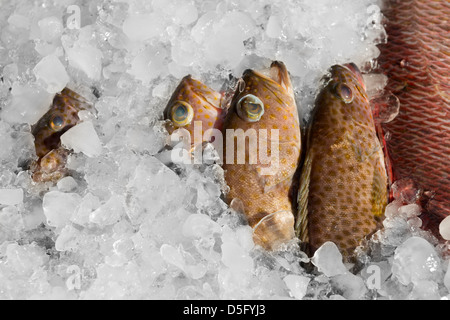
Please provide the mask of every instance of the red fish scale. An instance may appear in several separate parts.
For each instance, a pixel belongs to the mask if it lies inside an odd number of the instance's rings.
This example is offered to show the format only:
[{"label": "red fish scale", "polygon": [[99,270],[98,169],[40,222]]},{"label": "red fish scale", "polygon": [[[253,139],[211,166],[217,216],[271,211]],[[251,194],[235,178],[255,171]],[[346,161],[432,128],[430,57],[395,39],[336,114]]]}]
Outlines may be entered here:
[{"label": "red fish scale", "polygon": [[411,178],[425,191],[434,191],[434,197],[425,207],[427,211],[441,218],[450,214],[450,105],[449,101],[450,91],[450,25],[448,21],[450,14],[450,2],[446,0],[386,0],[383,13],[387,19],[386,29],[388,36],[388,42],[380,46],[381,55],[378,61],[380,70],[388,76],[389,80],[386,89],[392,91],[399,99],[401,104],[399,115],[390,123],[382,125],[385,133],[389,132],[390,136],[387,142],[388,150],[393,163],[394,179]]}]

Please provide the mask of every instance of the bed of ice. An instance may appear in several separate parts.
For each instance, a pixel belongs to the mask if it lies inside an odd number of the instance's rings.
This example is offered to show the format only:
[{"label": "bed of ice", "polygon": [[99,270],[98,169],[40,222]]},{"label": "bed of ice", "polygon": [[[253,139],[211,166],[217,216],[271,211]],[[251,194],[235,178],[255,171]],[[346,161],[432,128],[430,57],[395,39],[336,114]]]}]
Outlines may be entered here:
[{"label": "bed of ice", "polygon": [[[179,80],[188,73],[219,91],[231,74],[238,78],[244,69],[265,67],[274,59],[284,61],[290,71],[301,115],[306,121],[321,77],[332,64],[352,61],[369,73],[379,52],[375,45],[386,40],[380,14],[381,0],[260,0],[256,1],[236,0],[96,0],[92,1],[1,0],[0,16],[0,299],[450,299],[450,260],[442,254],[448,244],[439,244],[432,235],[420,229],[420,208],[414,204],[402,205],[399,199],[388,206],[383,230],[377,232],[361,251],[356,265],[342,263],[342,257],[333,242],[323,245],[311,260],[313,268],[304,268],[309,260],[294,241],[278,252],[268,253],[254,246],[251,228],[220,199],[225,187],[222,168],[212,161],[201,165],[170,164],[164,148],[170,141],[161,124],[162,111]],[[63,144],[74,151],[67,163],[73,174],[52,187],[32,184],[29,172],[22,169],[35,155],[30,127],[46,112],[54,94],[67,85],[91,101],[97,112],[81,112],[82,122],[63,136]],[[382,75],[366,75],[370,94],[379,92],[386,82]],[[441,226],[441,233],[450,239],[448,221]]]}]

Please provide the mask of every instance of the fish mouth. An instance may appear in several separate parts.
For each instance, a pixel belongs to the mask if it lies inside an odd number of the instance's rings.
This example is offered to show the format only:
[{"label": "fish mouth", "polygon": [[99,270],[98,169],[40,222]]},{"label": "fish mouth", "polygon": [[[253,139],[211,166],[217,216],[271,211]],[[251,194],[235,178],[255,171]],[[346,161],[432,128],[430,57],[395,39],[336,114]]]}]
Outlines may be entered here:
[{"label": "fish mouth", "polygon": [[364,80],[361,72],[357,66],[353,62],[342,65],[345,67],[350,71],[352,72],[355,77],[358,81],[361,86],[362,86],[365,91],[366,89],[366,88]]}]

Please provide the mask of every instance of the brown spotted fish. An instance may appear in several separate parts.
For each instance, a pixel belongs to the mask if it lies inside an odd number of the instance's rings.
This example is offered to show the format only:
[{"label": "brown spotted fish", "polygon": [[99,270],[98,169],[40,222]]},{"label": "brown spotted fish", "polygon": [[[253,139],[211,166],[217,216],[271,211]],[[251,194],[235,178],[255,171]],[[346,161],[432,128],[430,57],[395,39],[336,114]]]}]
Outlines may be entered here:
[{"label": "brown spotted fish", "polygon": [[332,241],[339,247],[343,255],[348,257],[359,244],[362,239],[375,231],[384,214],[384,210],[388,200],[387,181],[383,150],[378,138],[369,102],[360,73],[354,63],[347,66],[334,65],[330,71],[330,76],[317,98],[312,120],[307,132],[306,152],[301,174],[298,202],[299,211],[296,222],[296,232],[300,239],[308,245],[311,253],[327,241]]},{"label": "brown spotted fish", "polygon": [[438,227],[441,220],[450,214],[450,40],[450,0],[386,0],[382,11],[386,19],[387,43],[379,46],[380,52],[378,71],[383,73],[389,78],[385,91],[392,92],[400,101],[400,112],[394,120],[383,125],[384,132],[389,134],[387,145],[393,168],[394,180],[412,180],[423,208],[423,227],[430,229],[439,236]]},{"label": "brown spotted fish", "polygon": [[32,177],[35,182],[56,182],[67,174],[67,169],[65,168],[67,157],[70,152],[61,146],[60,138],[64,133],[77,124],[79,120],[78,115],[79,111],[91,108],[84,98],[66,87],[63,91],[55,96],[49,111],[32,127],[32,133],[35,139],[35,149],[38,160],[31,165]]},{"label": "brown spotted fish", "polygon": [[[164,118],[169,121],[167,128],[170,135],[176,130],[182,128],[187,130],[190,134],[192,146],[206,142],[210,142],[214,132],[207,129],[214,129],[221,130],[226,110],[221,108],[222,95],[189,75],[182,79],[169,101],[164,112]],[[195,124],[200,125],[199,135],[195,134]]]},{"label": "brown spotted fish", "polygon": [[[236,91],[224,124],[224,163],[225,179],[230,191],[226,194],[226,201],[237,211],[245,214],[249,224],[253,229],[253,237],[255,244],[262,246],[265,250],[276,250],[282,245],[295,237],[294,228],[294,218],[291,194],[294,174],[298,165],[301,147],[301,138],[297,108],[288,71],[283,63],[274,61],[266,74],[250,70],[245,71],[240,82],[240,88]],[[260,154],[263,149],[267,149],[266,158]],[[238,139],[238,132],[249,137]],[[243,155],[240,162],[238,157],[241,151]],[[254,148],[250,148],[252,139]]]}]

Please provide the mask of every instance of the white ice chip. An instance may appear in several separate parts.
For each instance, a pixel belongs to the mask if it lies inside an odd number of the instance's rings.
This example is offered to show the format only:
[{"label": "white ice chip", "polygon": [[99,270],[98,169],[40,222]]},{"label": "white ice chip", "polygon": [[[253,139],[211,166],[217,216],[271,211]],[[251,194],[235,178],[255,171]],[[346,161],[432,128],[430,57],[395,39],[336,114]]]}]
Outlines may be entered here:
[{"label": "white ice chip", "polygon": [[450,216],[448,216],[440,223],[439,227],[439,231],[442,237],[446,240],[450,240]]},{"label": "white ice chip", "polygon": [[392,266],[393,275],[397,277],[400,282],[405,285],[412,283],[416,284],[421,281],[428,280],[435,280],[440,275],[441,271],[440,260],[435,250],[431,244],[423,238],[417,237],[411,237],[396,249]]},{"label": "white ice chip", "polygon": [[347,272],[346,268],[342,261],[342,255],[336,245],[332,242],[326,242],[315,252],[313,258],[312,256],[311,262],[317,267],[319,271],[325,274],[326,276],[331,277],[336,275],[343,274]]},{"label": "white ice chip", "polygon": [[291,295],[296,299],[302,299],[305,295],[306,294],[308,285],[310,281],[310,278],[304,276],[294,275],[289,275],[283,278],[283,279],[290,292]]},{"label": "white ice chip", "polygon": [[46,90],[50,93],[57,93],[63,90],[69,81],[69,77],[64,66],[56,55],[51,54],[43,58],[35,67],[33,71],[37,79],[43,82]]},{"label": "white ice chip", "polygon": [[0,189],[0,204],[3,205],[15,205],[22,204],[23,202],[23,197],[24,197],[22,189]]},{"label": "white ice chip", "polygon": [[102,144],[97,134],[91,121],[85,121],[73,127],[61,136],[61,141],[64,146],[69,149],[73,149],[76,153],[80,152],[84,153],[87,157],[95,157],[101,154],[102,150]]}]

